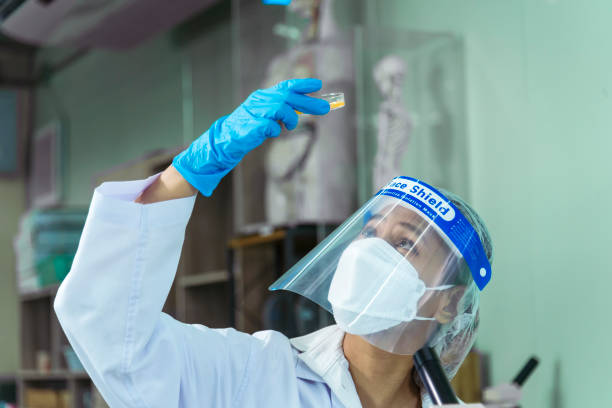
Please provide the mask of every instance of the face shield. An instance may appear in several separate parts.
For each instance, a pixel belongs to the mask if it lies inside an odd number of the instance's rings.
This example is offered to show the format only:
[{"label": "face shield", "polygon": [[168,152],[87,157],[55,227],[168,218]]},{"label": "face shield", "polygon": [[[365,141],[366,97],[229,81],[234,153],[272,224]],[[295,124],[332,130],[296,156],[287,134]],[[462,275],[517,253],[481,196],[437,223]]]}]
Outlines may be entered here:
[{"label": "face shield", "polygon": [[332,313],[339,326],[346,332],[360,336],[378,348],[397,354],[412,354],[425,345],[435,346],[448,343],[448,336],[455,338],[467,327],[475,328],[477,319],[478,289],[482,290],[490,280],[491,270],[477,232],[454,204],[433,187],[412,178],[398,177],[391,182],[271,286],[271,290],[283,289],[297,293],[313,301]]}]

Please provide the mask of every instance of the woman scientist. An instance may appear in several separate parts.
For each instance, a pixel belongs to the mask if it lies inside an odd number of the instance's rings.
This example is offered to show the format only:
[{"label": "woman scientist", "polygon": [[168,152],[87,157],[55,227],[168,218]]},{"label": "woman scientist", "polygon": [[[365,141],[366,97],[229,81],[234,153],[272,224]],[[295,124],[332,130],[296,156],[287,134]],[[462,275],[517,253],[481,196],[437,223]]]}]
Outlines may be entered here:
[{"label": "woman scientist", "polygon": [[299,122],[295,111],[321,115],[329,112],[328,102],[305,95],[322,88],[319,79],[288,80],[269,89],[256,91],[231,114],[216,121],[211,128],[174,159],[173,164],[159,175],[140,181],[105,183],[96,189],[73,268],[59,289],[54,308],[67,337],[100,392],[111,407],[267,407],[426,407],[431,405],[414,374],[412,354],[425,345],[436,347],[448,376],[452,377],[473,343],[478,320],[478,295],[490,278],[491,243],[486,229],[476,214],[459,199],[411,178],[396,178],[270,287],[302,294],[333,313],[337,324],[292,341],[276,331],[266,331],[250,335],[231,329],[214,329],[179,322],[161,312],[173,280],[197,190],[209,197],[219,182],[249,151],[281,132],[280,122],[291,131]]}]

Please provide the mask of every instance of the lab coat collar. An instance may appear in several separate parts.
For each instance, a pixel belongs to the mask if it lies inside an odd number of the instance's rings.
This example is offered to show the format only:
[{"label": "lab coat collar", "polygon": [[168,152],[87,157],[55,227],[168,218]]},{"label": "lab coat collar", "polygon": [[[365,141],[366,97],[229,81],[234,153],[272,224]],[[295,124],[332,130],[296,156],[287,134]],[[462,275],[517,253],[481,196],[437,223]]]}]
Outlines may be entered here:
[{"label": "lab coat collar", "polygon": [[[349,366],[343,352],[342,343],[345,333],[335,324],[301,337],[290,339],[292,346],[299,352],[298,356],[299,360],[296,369],[296,375],[300,378],[312,381],[323,382],[327,384],[340,402],[347,407],[362,407],[352,377],[348,368]],[[428,408],[433,406],[429,395],[421,390],[421,408]]]},{"label": "lab coat collar", "polygon": [[347,407],[362,407],[351,375],[348,368],[348,362],[344,355],[342,344],[344,333],[337,325],[332,325],[307,335],[290,340],[293,347],[299,351],[298,357],[299,359],[296,373],[298,377],[312,381],[325,382],[341,403]]}]

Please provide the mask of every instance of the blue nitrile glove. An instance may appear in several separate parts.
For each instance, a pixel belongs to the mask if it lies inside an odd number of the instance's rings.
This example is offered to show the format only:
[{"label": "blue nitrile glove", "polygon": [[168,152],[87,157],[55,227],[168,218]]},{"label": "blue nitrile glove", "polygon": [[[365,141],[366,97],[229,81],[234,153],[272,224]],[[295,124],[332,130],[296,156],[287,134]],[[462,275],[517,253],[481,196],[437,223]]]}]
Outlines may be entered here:
[{"label": "blue nitrile glove", "polygon": [[297,126],[298,120],[296,110],[304,113],[320,115],[328,113],[330,109],[328,101],[304,95],[321,89],[322,84],[320,79],[308,78],[310,79],[295,79],[284,81],[271,88],[255,91],[231,114],[219,119],[184,151],[175,157],[172,164],[185,179],[205,196],[210,196],[222,178],[251,150],[258,146],[268,137],[277,137],[281,132],[281,127],[277,121],[282,122],[288,130],[292,130]]}]

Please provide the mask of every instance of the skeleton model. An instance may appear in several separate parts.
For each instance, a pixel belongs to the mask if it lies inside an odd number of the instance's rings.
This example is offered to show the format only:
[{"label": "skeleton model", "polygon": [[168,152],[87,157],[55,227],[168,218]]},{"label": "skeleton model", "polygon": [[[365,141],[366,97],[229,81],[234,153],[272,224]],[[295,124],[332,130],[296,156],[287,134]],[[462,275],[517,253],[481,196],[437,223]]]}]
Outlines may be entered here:
[{"label": "skeleton model", "polygon": [[407,150],[410,140],[412,125],[409,113],[405,107],[402,95],[402,90],[406,73],[406,64],[401,57],[394,55],[388,55],[380,60],[376,65],[373,71],[373,76],[382,97],[377,118],[377,150],[374,163],[373,178],[373,188],[375,192],[395,177],[401,174],[400,166],[402,157]]}]

